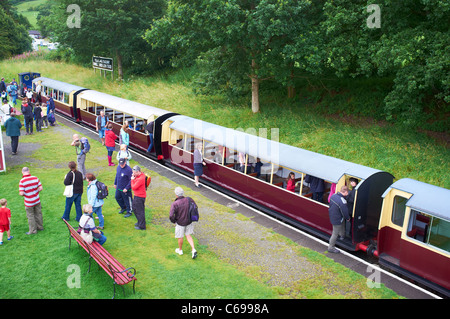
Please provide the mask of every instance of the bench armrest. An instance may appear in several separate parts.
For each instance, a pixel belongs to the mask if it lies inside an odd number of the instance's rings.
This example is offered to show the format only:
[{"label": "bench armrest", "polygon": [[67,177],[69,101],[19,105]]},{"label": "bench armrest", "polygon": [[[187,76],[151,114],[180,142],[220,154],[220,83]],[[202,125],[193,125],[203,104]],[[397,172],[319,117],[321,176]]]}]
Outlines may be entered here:
[{"label": "bench armrest", "polygon": [[[119,272],[116,273],[122,273],[127,272],[127,276],[130,278],[136,277],[135,276],[136,272],[135,268],[131,267],[127,268]],[[133,270],[132,272],[129,270]]]}]

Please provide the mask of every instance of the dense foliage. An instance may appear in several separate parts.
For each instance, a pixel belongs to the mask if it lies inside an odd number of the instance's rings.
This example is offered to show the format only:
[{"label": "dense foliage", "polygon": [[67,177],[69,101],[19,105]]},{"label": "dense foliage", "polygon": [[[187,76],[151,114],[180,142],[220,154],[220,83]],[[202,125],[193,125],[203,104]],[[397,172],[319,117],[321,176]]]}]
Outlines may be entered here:
[{"label": "dense foliage", "polygon": [[29,28],[29,22],[17,13],[11,5],[6,1],[0,1],[0,59],[8,58],[8,57],[22,53],[31,49],[31,39],[28,35],[27,28]]},{"label": "dense foliage", "polygon": [[123,79],[123,67],[127,66],[137,72],[141,72],[145,68],[153,70],[159,69],[164,62],[166,53],[153,50],[143,38],[144,31],[149,28],[153,20],[162,16],[165,6],[165,0],[122,0],[116,1],[100,0],[96,1],[80,0],[75,3],[77,7],[73,7],[73,0],[58,0],[56,5],[52,7],[52,11],[48,18],[40,19],[40,23],[46,25],[48,31],[56,41],[74,51],[76,55],[84,61],[89,61],[93,55],[99,56],[114,57],[118,66],[119,78]]},{"label": "dense foliage", "polygon": [[[168,13],[155,23],[145,37],[156,47],[170,47],[178,52],[173,62],[184,64],[196,60],[204,68],[199,81],[207,88],[234,93],[251,87],[253,100],[252,109],[256,113],[260,106],[255,104],[259,88],[256,84],[264,78],[273,78],[281,85],[289,87],[293,85],[296,74],[312,74],[322,76],[332,74],[341,78],[382,77],[394,77],[393,89],[385,98],[382,112],[386,119],[408,124],[417,124],[426,120],[433,114],[448,116],[450,95],[449,90],[450,37],[448,26],[449,2],[436,0],[378,1],[378,17],[368,1],[322,0],[313,1],[293,0],[234,0],[230,1],[210,0],[170,0]],[[441,129],[447,130],[448,120],[444,120]],[[287,92],[290,96],[294,95],[292,88]]]},{"label": "dense foliage", "polygon": [[[287,98],[294,98],[303,88],[305,77],[310,83],[319,79],[331,78],[344,87],[322,85],[332,97],[342,91],[352,82],[356,84],[373,78],[374,87],[366,89],[376,92],[372,105],[358,105],[359,109],[367,108],[376,118],[409,125],[448,132],[450,127],[450,37],[448,20],[450,3],[444,0],[379,0],[375,6],[368,0],[181,0],[140,0],[98,1],[78,0],[82,27],[76,28],[67,27],[72,0],[48,0],[53,8],[42,8],[38,23],[41,29],[62,44],[59,54],[70,55],[75,61],[89,63],[93,54],[115,57],[121,79],[125,68],[129,74],[148,74],[167,67],[184,68],[195,65],[194,91],[205,94],[225,94],[230,97],[251,97],[252,112],[260,112],[260,92],[277,95],[280,90],[287,91]],[[336,108],[331,100],[330,110]],[[362,115],[368,112],[356,112]]]}]

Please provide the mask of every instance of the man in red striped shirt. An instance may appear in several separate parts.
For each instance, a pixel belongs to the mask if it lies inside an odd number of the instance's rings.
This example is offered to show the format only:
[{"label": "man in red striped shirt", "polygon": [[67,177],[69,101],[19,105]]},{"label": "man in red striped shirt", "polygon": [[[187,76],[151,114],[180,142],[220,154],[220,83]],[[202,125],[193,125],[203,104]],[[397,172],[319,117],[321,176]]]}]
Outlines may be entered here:
[{"label": "man in red striped shirt", "polygon": [[23,177],[19,183],[19,194],[24,197],[25,208],[29,225],[29,232],[25,233],[28,235],[32,234],[36,234],[38,230],[43,230],[43,220],[39,192],[43,190],[40,180],[36,177],[30,174],[29,168],[25,167],[22,170]]}]

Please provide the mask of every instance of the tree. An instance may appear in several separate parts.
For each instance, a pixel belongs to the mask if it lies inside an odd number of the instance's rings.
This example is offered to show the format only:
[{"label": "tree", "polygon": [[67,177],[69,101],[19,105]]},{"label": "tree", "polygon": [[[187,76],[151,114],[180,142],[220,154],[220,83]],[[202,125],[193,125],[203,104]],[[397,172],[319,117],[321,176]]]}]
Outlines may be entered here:
[{"label": "tree", "polygon": [[2,59],[31,50],[31,43],[32,41],[27,32],[26,25],[24,25],[19,21],[23,21],[23,16],[19,16],[12,8],[7,1],[0,3],[0,59]]},{"label": "tree", "polygon": [[73,0],[58,0],[58,5],[53,7],[53,13],[49,21],[51,33],[57,42],[74,50],[76,55],[87,60],[94,55],[115,56],[118,66],[119,79],[123,79],[123,65],[131,66],[139,61],[150,67],[156,67],[152,64],[158,64],[158,57],[143,38],[145,30],[149,28],[153,20],[162,16],[165,8],[165,0],[119,0],[115,1],[103,0],[90,1],[86,0],[80,0],[76,2],[80,9],[80,27],[72,27],[66,23],[76,11],[67,12],[67,8],[72,4]]},{"label": "tree", "polygon": [[261,81],[270,78],[276,78],[287,83],[287,78],[291,75],[285,70],[293,63],[291,58],[284,49],[300,35],[305,24],[306,17],[304,13],[309,4],[306,0],[233,0],[229,1],[217,0],[171,0],[169,4],[167,14],[155,23],[146,34],[146,38],[154,47],[169,47],[174,49],[177,53],[173,61],[175,65],[190,64],[198,60],[206,69],[201,80],[207,90],[223,90],[240,91],[245,79],[251,87],[252,97],[252,111],[255,113],[260,111],[259,96],[259,88]]},{"label": "tree", "polygon": [[368,10],[368,2],[363,0],[350,1],[340,0],[327,0],[323,9],[325,19],[321,22],[322,54],[321,58],[324,72],[330,70],[340,77],[381,76],[392,76],[394,80],[393,90],[385,97],[384,115],[387,119],[411,125],[416,125],[426,120],[425,108],[434,107],[439,113],[449,113],[448,103],[450,100],[450,35],[448,31],[448,19],[450,8],[448,1],[432,0],[412,0],[398,1],[390,0],[378,1],[381,21],[379,27],[375,27],[367,21],[371,14]]}]

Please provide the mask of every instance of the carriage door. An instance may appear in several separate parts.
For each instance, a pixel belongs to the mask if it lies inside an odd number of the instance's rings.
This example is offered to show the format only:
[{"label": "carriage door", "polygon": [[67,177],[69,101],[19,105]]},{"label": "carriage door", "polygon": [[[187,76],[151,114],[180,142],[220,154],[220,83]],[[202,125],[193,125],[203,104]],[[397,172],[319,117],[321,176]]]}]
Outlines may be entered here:
[{"label": "carriage door", "polygon": [[387,188],[393,183],[393,177],[391,174],[384,172],[377,172],[358,185],[354,211],[353,226],[353,242],[355,243],[364,242],[373,238],[377,235],[378,228],[382,205],[383,200],[382,195]]}]

